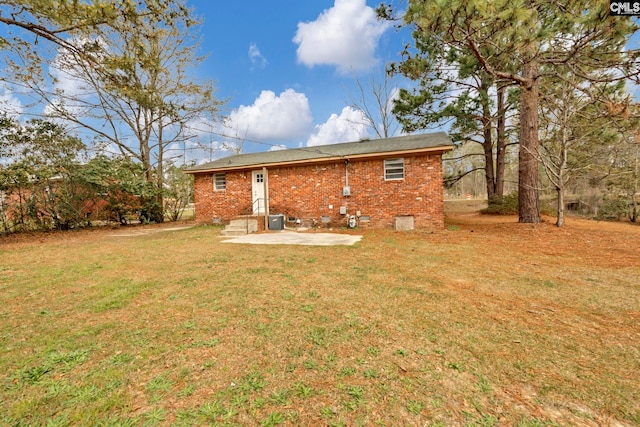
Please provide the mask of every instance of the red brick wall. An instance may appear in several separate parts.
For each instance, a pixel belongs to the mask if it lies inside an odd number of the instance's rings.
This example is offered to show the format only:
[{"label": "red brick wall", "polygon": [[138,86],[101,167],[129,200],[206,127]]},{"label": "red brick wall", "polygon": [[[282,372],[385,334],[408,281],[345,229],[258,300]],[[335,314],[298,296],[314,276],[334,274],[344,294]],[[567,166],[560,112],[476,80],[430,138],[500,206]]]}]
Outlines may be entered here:
[{"label": "red brick wall", "polygon": [[[346,182],[344,162],[292,167],[280,167],[268,169],[268,185],[270,214],[283,213],[287,216],[299,218],[306,224],[315,222],[319,225],[346,226],[345,216],[340,214],[340,206],[346,207],[347,214],[354,215],[358,212],[363,216],[370,216],[370,222],[359,221],[358,227],[394,227],[395,216],[408,215],[414,216],[416,228],[439,229],[444,227],[442,172],[442,161],[440,154],[405,157],[405,180],[384,181],[384,160],[351,160],[348,165],[348,178],[352,196],[346,197],[341,194]],[[213,218],[219,218],[226,223],[235,216],[248,213],[251,205],[251,170],[241,172],[226,172],[226,191],[213,191],[213,174],[195,174],[196,220],[201,223],[211,223]],[[328,217],[330,224],[322,223],[322,217]]]},{"label": "red brick wall", "polygon": [[239,172],[226,172],[226,190],[222,191],[214,191],[213,174],[194,174],[196,220],[200,223],[211,223],[214,218],[227,222],[236,216],[250,213],[252,202],[252,178],[251,171],[243,171]]}]

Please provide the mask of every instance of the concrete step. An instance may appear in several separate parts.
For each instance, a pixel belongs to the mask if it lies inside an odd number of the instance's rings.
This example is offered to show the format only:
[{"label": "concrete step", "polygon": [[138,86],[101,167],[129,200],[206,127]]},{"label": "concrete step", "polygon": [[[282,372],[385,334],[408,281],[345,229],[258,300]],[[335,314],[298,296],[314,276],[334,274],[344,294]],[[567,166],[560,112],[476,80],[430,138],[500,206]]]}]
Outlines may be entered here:
[{"label": "concrete step", "polygon": [[250,229],[251,228],[255,226],[257,230],[257,225],[258,223],[256,219],[234,219],[230,221],[229,226],[242,226],[246,228],[248,224]]},{"label": "concrete step", "polygon": [[230,221],[230,222],[221,233],[222,235],[227,236],[233,236],[244,235],[258,231],[258,224],[257,220],[253,219],[235,219]]},{"label": "concrete step", "polygon": [[233,230],[235,229],[228,230],[226,229],[221,231],[221,235],[226,236],[241,236],[246,235],[248,234],[246,230],[247,229],[239,230]]}]

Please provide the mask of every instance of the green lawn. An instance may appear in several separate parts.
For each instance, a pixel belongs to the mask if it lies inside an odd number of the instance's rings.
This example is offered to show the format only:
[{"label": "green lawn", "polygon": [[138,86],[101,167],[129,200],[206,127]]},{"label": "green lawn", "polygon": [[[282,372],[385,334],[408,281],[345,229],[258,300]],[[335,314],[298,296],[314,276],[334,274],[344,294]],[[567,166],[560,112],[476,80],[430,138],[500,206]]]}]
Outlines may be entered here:
[{"label": "green lawn", "polygon": [[447,230],[435,234],[364,230],[362,242],[350,247],[255,246],[220,243],[219,228],[208,227],[128,237],[113,236],[118,231],[104,230],[0,241],[0,425],[35,426],[99,425],[104,426],[151,425],[388,425],[542,426],[549,425],[640,425],[640,228],[629,225],[593,227],[591,222],[572,222],[562,231],[549,224],[534,226],[516,224],[513,219],[478,219],[481,224],[450,218]]}]

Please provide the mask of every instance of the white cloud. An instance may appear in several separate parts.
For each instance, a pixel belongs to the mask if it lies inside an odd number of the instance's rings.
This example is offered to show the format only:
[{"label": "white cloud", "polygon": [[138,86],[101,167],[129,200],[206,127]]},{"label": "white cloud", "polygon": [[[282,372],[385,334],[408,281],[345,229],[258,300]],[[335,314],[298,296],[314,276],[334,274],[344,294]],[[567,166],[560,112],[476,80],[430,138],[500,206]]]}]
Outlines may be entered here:
[{"label": "white cloud", "polygon": [[298,45],[297,56],[299,62],[310,67],[317,65],[336,65],[339,71],[345,73],[351,70],[365,70],[377,65],[375,52],[379,38],[391,25],[387,22],[378,20],[375,12],[371,7],[367,6],[365,0],[335,0],[334,6],[324,11],[315,21],[304,23],[299,23],[297,32],[293,40]]},{"label": "white cloud", "polygon": [[165,161],[170,161],[177,165],[188,164],[201,164],[226,156],[236,153],[223,142],[217,139],[200,138],[196,140],[172,144],[165,149]]},{"label": "white cloud", "polygon": [[50,67],[51,75],[55,78],[54,87],[55,90],[61,92],[64,96],[69,98],[86,96],[88,91],[87,84],[77,75],[81,72],[68,66],[62,66],[61,64],[54,61]]},{"label": "white cloud", "polygon": [[316,126],[316,132],[310,136],[307,142],[307,146],[314,146],[332,144],[336,143],[357,141],[367,136],[367,131],[369,127],[368,121],[362,111],[354,109],[350,107],[344,107],[340,115],[332,114],[324,124]]},{"label": "white cloud", "polygon": [[253,67],[255,67],[263,69],[267,66],[268,62],[266,58],[262,54],[255,43],[251,43],[249,47],[248,55]]},{"label": "white cloud", "polygon": [[224,136],[229,133],[222,123],[202,117],[190,121],[187,126],[187,134],[189,137],[187,141],[173,144],[165,150],[165,156],[178,156],[177,163],[180,164],[184,163],[189,164],[193,163],[200,164],[208,162],[223,157],[235,154],[241,151],[242,142],[233,138],[228,138]]},{"label": "white cloud", "polygon": [[10,88],[4,82],[0,82],[0,110],[7,114],[7,116],[12,117],[18,119],[22,115],[24,111],[23,106],[21,102],[14,94]]},{"label": "white cloud", "polygon": [[[70,113],[80,115],[85,102],[95,96],[95,92],[82,76],[86,76],[86,72],[76,58],[64,48],[59,48],[55,57],[49,67],[50,73],[53,78],[53,89],[56,95],[44,109],[44,115],[49,117],[50,120],[55,120],[59,115],[59,110],[65,110]],[[86,43],[90,43],[91,40],[82,38],[76,40],[68,38],[67,42],[81,46]]]},{"label": "white cloud", "polygon": [[243,105],[231,112],[225,124],[233,136],[261,141],[288,140],[302,137],[307,133],[312,122],[312,117],[308,101],[305,95],[297,92],[292,89],[287,89],[278,96],[272,91],[263,91],[253,104],[248,106]]}]

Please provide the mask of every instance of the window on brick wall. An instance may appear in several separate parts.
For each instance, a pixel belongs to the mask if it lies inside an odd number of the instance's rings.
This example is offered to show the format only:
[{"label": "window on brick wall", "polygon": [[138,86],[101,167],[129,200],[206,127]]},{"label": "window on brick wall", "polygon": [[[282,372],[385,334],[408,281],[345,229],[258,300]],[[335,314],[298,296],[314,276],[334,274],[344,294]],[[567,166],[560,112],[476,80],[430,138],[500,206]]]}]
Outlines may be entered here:
[{"label": "window on brick wall", "polygon": [[384,174],[385,180],[400,180],[404,179],[404,158],[397,158],[395,159],[390,159],[384,160]]},{"label": "window on brick wall", "polygon": [[217,191],[222,191],[226,190],[226,174],[222,173],[218,173],[220,174],[215,174],[213,179],[214,183],[214,190]]}]

